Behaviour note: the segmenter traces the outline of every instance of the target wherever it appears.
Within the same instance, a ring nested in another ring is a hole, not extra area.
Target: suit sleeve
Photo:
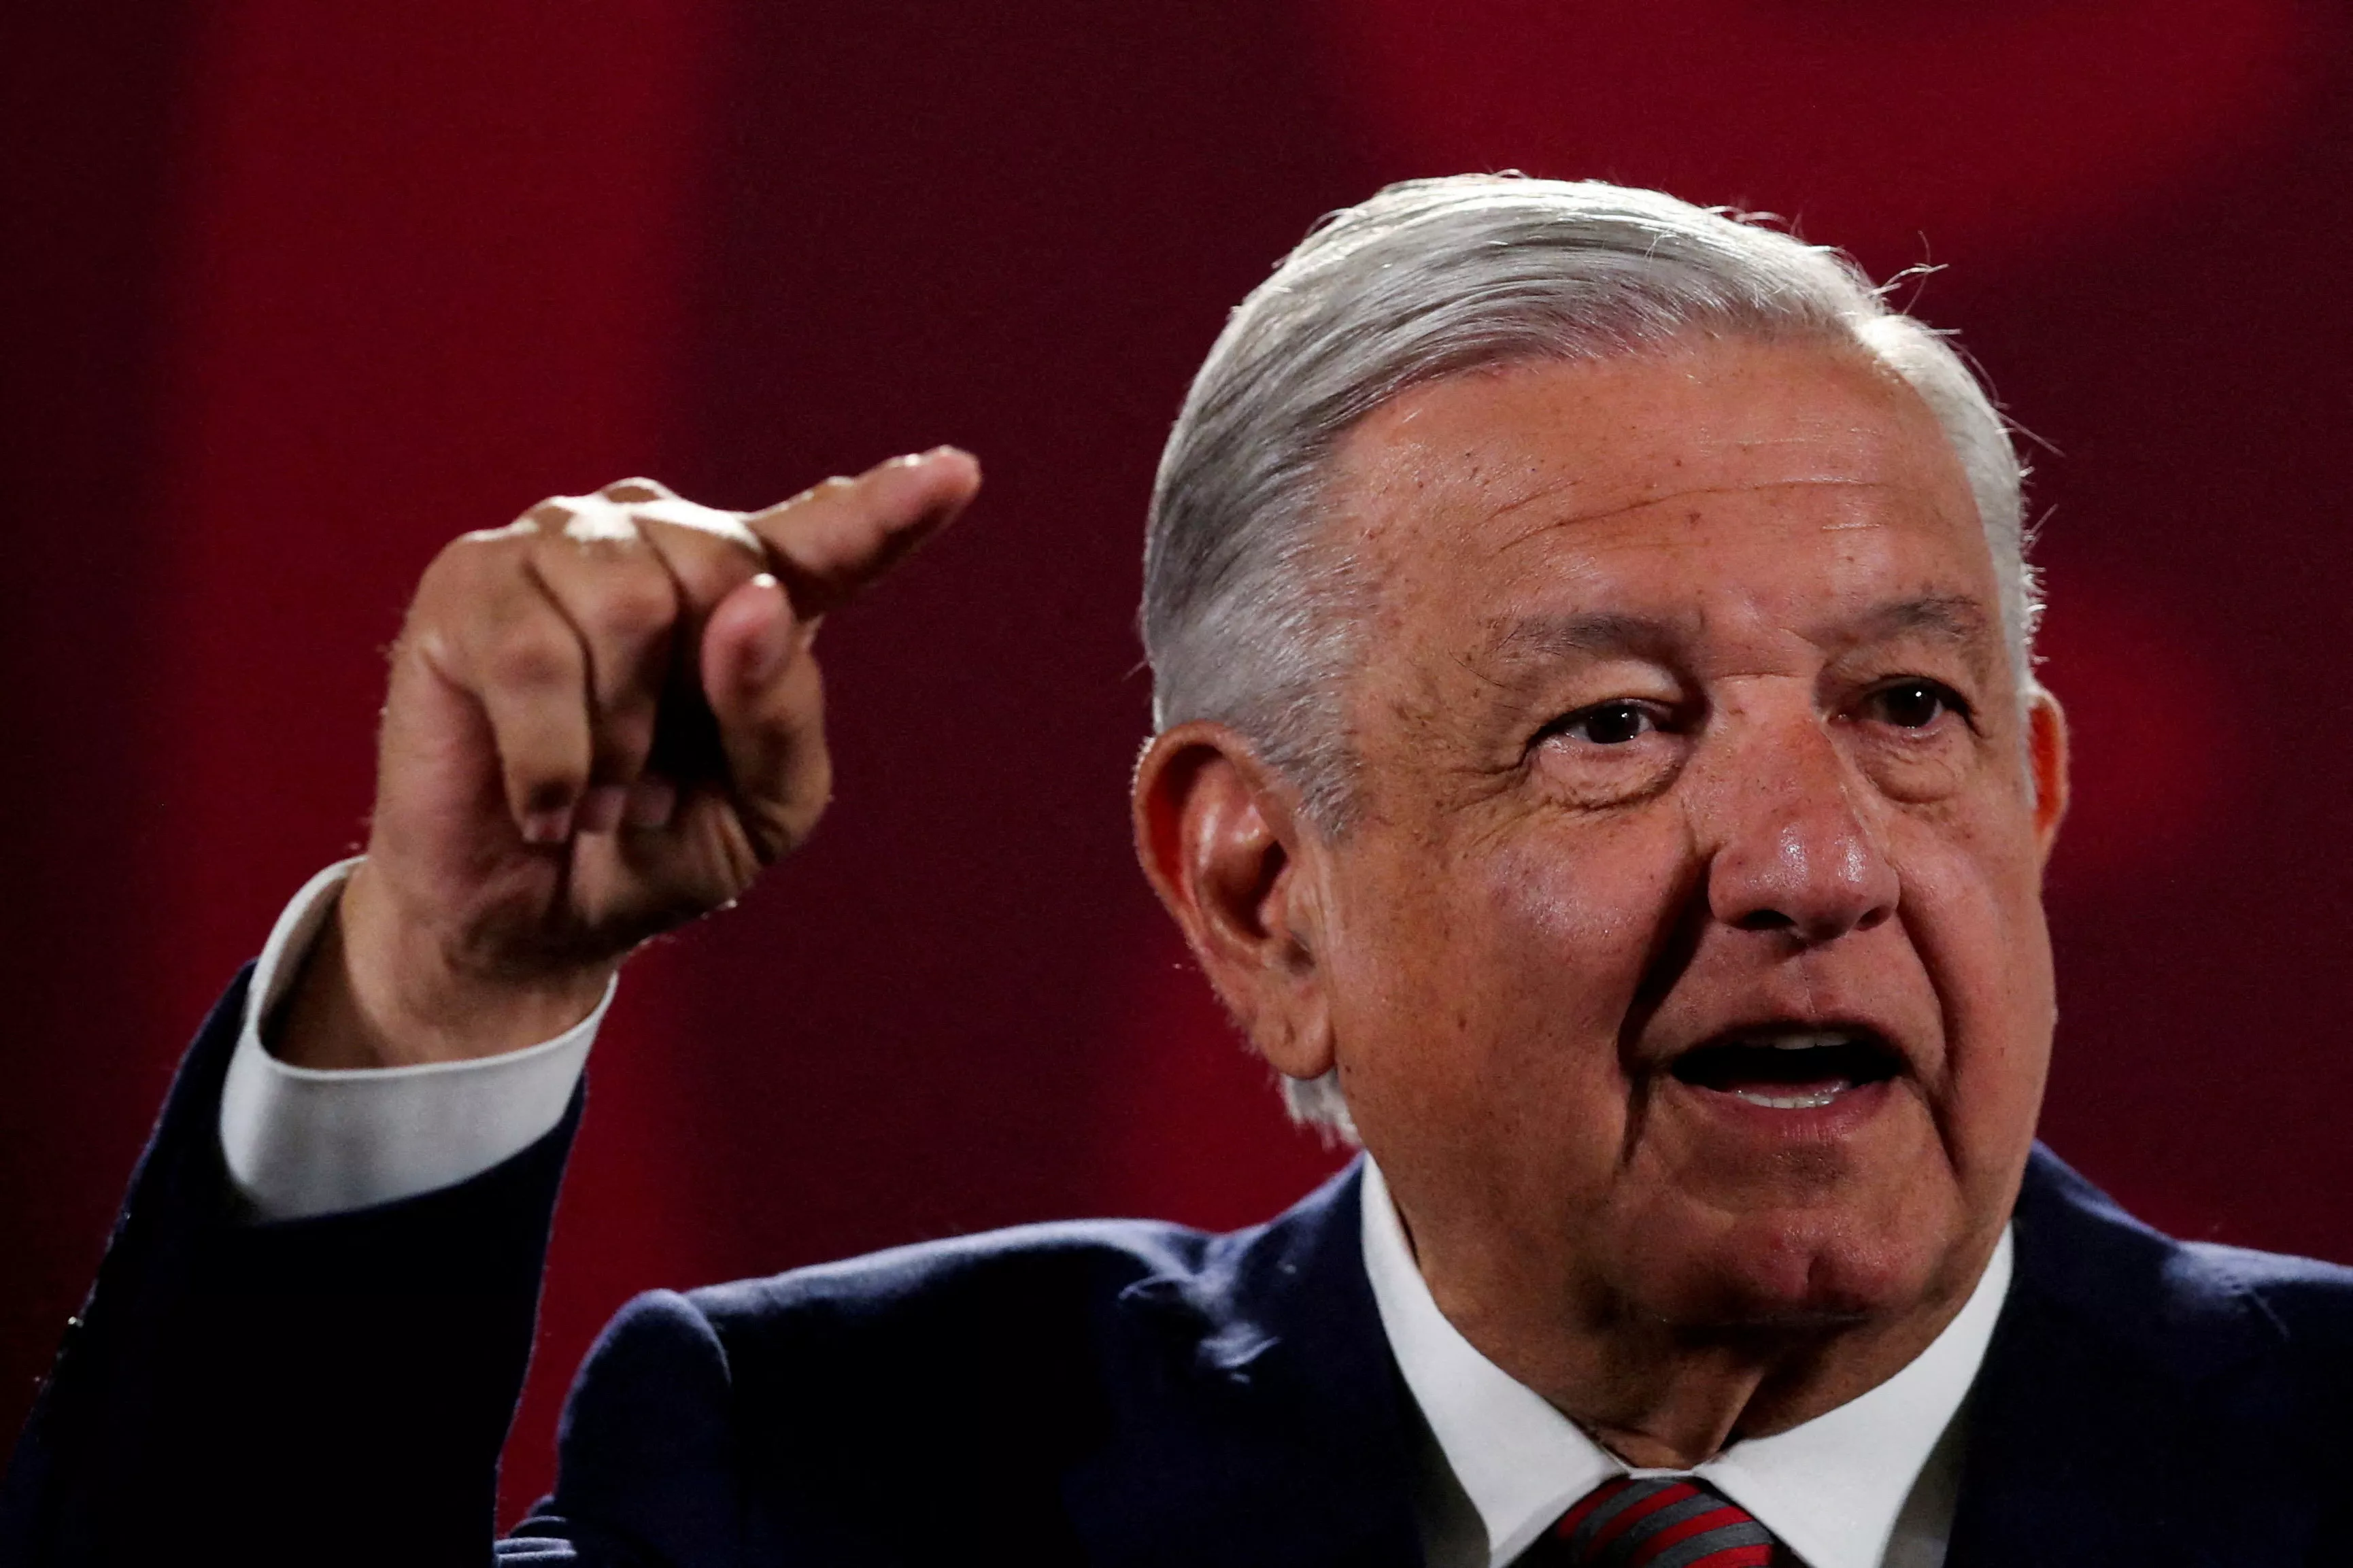
[[[14,1563],[214,1562],[359,1564],[488,1562],[492,1549],[497,1459],[527,1365],[553,1208],[581,1105],[578,1093],[557,1128],[515,1156],[457,1185],[352,1213],[254,1224],[225,1171],[217,1129],[223,1080],[240,1029],[249,970],[230,987],[185,1060],[134,1178],[90,1296],[69,1331],[0,1490],[0,1560]]]

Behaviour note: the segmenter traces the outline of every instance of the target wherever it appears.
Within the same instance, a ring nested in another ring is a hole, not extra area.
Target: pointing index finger
[[[971,455],[951,446],[890,460],[853,479],[830,480],[775,507],[745,517],[746,525],[765,542],[798,616],[812,620],[847,603],[964,510],[980,487],[980,467]]]

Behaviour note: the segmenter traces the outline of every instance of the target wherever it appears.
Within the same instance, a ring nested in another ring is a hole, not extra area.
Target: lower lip
[[[1760,1087],[1749,1092],[1783,1100],[1804,1099],[1805,1104],[1767,1105],[1736,1091],[1706,1088],[1668,1078],[1664,1082],[1696,1108],[1747,1131],[1812,1140],[1835,1137],[1860,1128],[1892,1105],[1895,1085],[1892,1079],[1843,1088],[1824,1097],[1814,1089],[1780,1086]]]

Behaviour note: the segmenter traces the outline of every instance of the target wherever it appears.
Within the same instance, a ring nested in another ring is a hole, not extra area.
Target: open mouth
[[[1671,1075],[1687,1085],[1729,1094],[1751,1104],[1773,1110],[1805,1110],[1825,1108],[1851,1090],[1893,1079],[1904,1069],[1903,1057],[1873,1031],[1857,1028],[1793,1027],[1745,1030],[1694,1047],[1671,1063]]]

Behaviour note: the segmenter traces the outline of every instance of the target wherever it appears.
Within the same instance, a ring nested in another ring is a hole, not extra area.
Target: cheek
[[[1964,1162],[1989,1161],[1997,1169],[2023,1155],[2040,1103],[2054,1016],[2052,957],[2031,836],[2000,824],[1958,823],[1912,835],[1900,846],[1906,923],[1913,944],[1928,970],[1945,1015],[1947,1050],[1942,1089],[1950,1136]]]
[[[1579,1036],[1618,1041],[1637,1002],[1643,978],[1665,941],[1680,900],[1678,875],[1685,849],[1680,826],[1661,812],[1645,820],[1621,819],[1551,838],[1535,835],[1487,858],[1476,879],[1485,911],[1514,969],[1553,1017]]]
[[[1383,903],[1377,929],[1363,931],[1337,996],[1347,1007],[1338,1033],[1343,1061],[1353,1059],[1359,1092],[1411,1089],[1417,1115],[1482,1125],[1485,1135],[1511,1142],[1499,1129],[1534,1115],[1550,1122],[1622,1117],[1626,1101],[1619,1046],[1673,907],[1682,838],[1667,826],[1613,824],[1608,831],[1555,835],[1530,832],[1425,861],[1414,875],[1387,880],[1398,892]]]

